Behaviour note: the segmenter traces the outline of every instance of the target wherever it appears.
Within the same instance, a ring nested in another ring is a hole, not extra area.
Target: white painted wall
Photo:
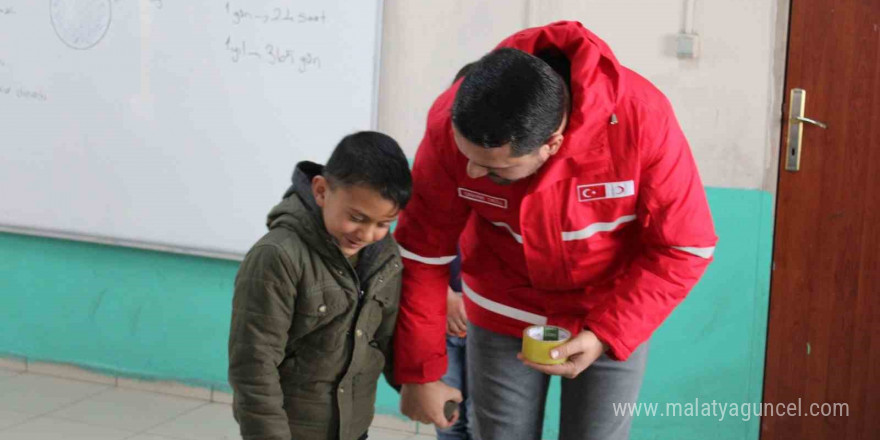
[[[759,188],[775,192],[776,162],[779,138],[786,31],[788,10],[786,0],[748,0],[728,1],[706,0],[518,0],[436,1],[386,0],[385,5],[379,109],[379,128],[399,140],[409,156],[414,153],[423,133],[426,113],[432,101],[449,83],[460,66],[481,56],[508,35],[523,27],[536,26],[563,19],[578,20],[608,42],[621,62],[649,79],[668,96],[689,139],[706,185],[739,188]],[[684,28],[686,5],[694,1],[693,27],[701,40],[701,56],[694,60],[680,60],[675,55],[675,34]]]
[[[526,12],[528,4],[527,0],[463,0],[439,1],[385,0],[384,11],[382,56],[379,92],[379,129],[397,139],[408,156],[412,157],[423,135],[428,109],[437,95],[449,86],[459,68],[468,62],[476,60],[516,30],[527,27]]]

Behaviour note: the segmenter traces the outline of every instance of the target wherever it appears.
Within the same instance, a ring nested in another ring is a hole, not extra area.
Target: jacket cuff
[[[421,384],[433,382],[440,380],[446,372],[448,361],[447,354],[442,355],[423,362],[420,368],[416,367],[411,369],[399,370],[395,372],[395,381],[400,384]]]
[[[597,337],[601,341],[608,345],[609,349],[606,353],[610,358],[616,361],[626,361],[633,352],[622,340],[616,325],[600,318],[595,320],[587,319],[583,328],[593,332]]]
[[[605,353],[612,359],[618,361],[624,361],[631,355],[632,351],[627,348],[616,334],[610,325],[605,325],[598,321],[592,321],[579,317],[567,315],[560,316],[551,316],[548,320],[548,325],[554,325],[570,331],[573,337],[585,330],[592,331],[598,338],[602,342],[608,345],[610,349]]]

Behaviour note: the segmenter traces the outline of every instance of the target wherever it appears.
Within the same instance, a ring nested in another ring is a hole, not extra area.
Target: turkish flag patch
[[[635,193],[633,180],[619,182],[612,182],[584,185],[580,185],[576,187],[578,202],[587,202],[596,200],[618,198],[633,196]]]

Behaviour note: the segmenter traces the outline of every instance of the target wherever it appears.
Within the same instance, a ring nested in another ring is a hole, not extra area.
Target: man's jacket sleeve
[[[400,246],[404,264],[400,309],[394,340],[395,380],[399,383],[424,383],[439,380],[445,372],[447,363],[445,344],[446,316],[446,298],[449,275],[449,264],[456,258],[458,238],[469,216],[469,207],[457,195],[457,184],[449,169],[457,151],[449,136],[436,133],[429,127],[416,155],[413,170],[413,196],[401,216],[394,235]]]
[[[608,287],[588,289],[588,295],[600,295],[600,306],[590,309],[582,326],[594,332],[598,338],[609,345],[609,357],[623,361],[651,335],[697,283],[712,259],[717,239],[704,189],[688,144],[669,105],[665,111],[666,117],[659,125],[652,124],[652,130],[640,134],[641,164],[641,181],[638,194],[637,213],[643,247],[624,275]]]

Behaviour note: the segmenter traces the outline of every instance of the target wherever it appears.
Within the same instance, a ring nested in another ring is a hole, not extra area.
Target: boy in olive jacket
[[[395,140],[377,132],[361,132],[343,138],[324,167],[307,161],[297,165],[291,186],[280,203],[270,211],[267,224],[270,231],[255,244],[244,259],[236,277],[229,345],[229,380],[234,392],[233,412],[245,440],[364,440],[373,417],[378,378],[383,369],[390,382],[391,340],[396,321],[400,290],[402,265],[397,244],[387,230],[411,197],[411,177],[407,160]]]

